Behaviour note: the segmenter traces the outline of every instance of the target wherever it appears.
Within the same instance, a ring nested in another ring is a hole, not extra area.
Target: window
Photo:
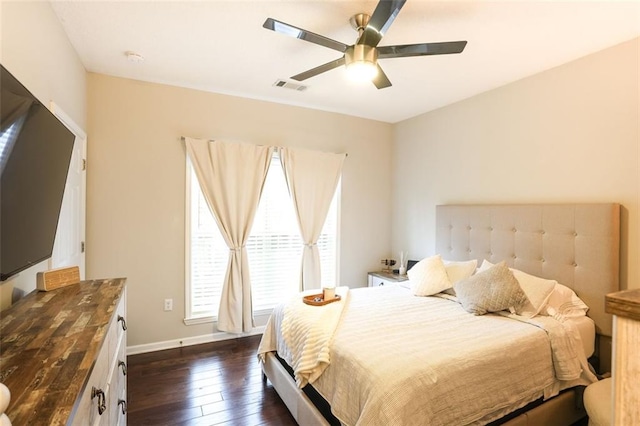
[[[252,285],[252,301],[255,314],[267,313],[278,303],[296,293],[298,289],[303,244],[301,239],[293,205],[279,158],[276,153],[272,159],[252,229],[246,244]],[[207,205],[190,162],[187,160],[187,199],[186,284],[186,324],[213,321],[217,318],[223,282],[228,264],[229,250]],[[318,242],[322,268],[322,285],[335,285],[337,273],[337,225],[338,213],[337,200],[339,191],[336,191],[322,232]]]

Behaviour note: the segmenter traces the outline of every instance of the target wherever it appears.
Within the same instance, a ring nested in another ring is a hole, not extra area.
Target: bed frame
[[[601,343],[612,335],[612,317],[604,311],[604,296],[619,289],[620,204],[529,204],[525,205],[436,205],[436,253],[449,260],[486,259],[493,263],[505,260],[509,266],[540,277],[556,280],[573,289],[590,308],[588,315],[595,321],[597,337],[596,342],[596,355],[611,349]],[[273,354],[268,353],[262,370],[300,425],[325,425],[329,424],[305,394],[297,387],[289,374]],[[581,396],[570,390],[503,423],[509,426],[548,424],[569,425],[585,416],[585,412],[576,401],[581,401]]]

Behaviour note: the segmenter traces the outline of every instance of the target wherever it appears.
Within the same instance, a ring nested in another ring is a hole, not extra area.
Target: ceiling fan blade
[[[377,48],[378,54],[378,59],[382,59],[430,55],[453,54],[461,53],[464,49],[468,41],[455,41],[453,42],[448,42],[426,43],[405,45],[383,46]]]
[[[391,82],[390,81],[378,63],[377,66],[377,73],[375,77],[374,77],[372,81],[375,86],[379,89],[381,89],[392,86]]]
[[[320,74],[338,67],[345,64],[345,60],[344,56],[338,59],[324,64],[301,73],[291,77],[294,80],[298,81],[302,81]]]
[[[393,22],[407,0],[380,0],[369,21],[363,32],[358,39],[357,44],[365,44],[373,47],[377,46],[386,32]]]
[[[271,18],[267,18],[263,25],[264,28],[286,35],[300,39],[332,49],[344,53],[348,46],[345,44],[328,38],[308,31],[285,23]]]

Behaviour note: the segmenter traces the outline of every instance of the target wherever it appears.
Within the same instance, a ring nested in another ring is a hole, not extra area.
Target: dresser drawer
[[[374,276],[370,276],[370,286],[373,287],[388,285],[392,284],[393,283],[388,280],[386,280],[382,278]]]
[[[100,424],[101,418],[98,407],[98,402],[106,404],[107,388],[107,379],[109,371],[109,362],[108,351],[104,349],[107,347],[103,346],[93,367],[91,374],[82,394],[78,408],[73,418],[72,425],[84,426]]]
[[[403,282],[408,281],[406,275],[400,275],[391,273],[383,272],[368,272],[368,286],[371,287],[385,286],[396,285]]]
[[[126,334],[127,323],[126,320],[126,293],[123,292],[112,319],[110,326],[108,339],[109,345],[110,360],[114,358],[120,343]],[[126,346],[126,339],[125,344]]]
[[[126,375],[127,371],[126,358],[126,341],[123,336],[120,342],[115,360],[114,368],[113,368],[109,382],[109,395],[110,425],[115,426],[121,426],[126,425],[127,401],[127,394],[126,389],[127,379]]]
[[[119,360],[126,361],[126,291],[123,291],[109,323],[105,337],[88,382],[82,395],[80,403],[71,424],[76,425],[98,425],[110,426],[126,424],[126,415],[118,415],[118,405],[119,399],[126,400],[126,381],[119,380],[118,370],[122,376],[122,369],[119,365]]]

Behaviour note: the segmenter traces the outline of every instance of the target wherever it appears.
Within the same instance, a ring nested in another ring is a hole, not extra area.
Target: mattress
[[[596,334],[594,321],[590,318],[586,316],[582,317],[575,317],[567,319],[568,323],[573,325],[577,330],[580,336],[581,341],[584,353],[587,358],[591,357],[595,351],[595,338]]]
[[[498,315],[474,316],[464,311],[458,303],[435,297],[414,297],[404,289],[393,286],[351,290],[346,307],[333,335],[329,352],[330,362],[322,374],[313,381],[313,386],[331,406],[333,414],[345,425],[388,424],[482,424],[492,421],[541,397],[549,398],[564,388],[580,384],[589,384],[591,379],[580,372],[571,380],[558,380],[555,372],[561,363],[568,362],[567,353],[557,355],[552,349],[561,342],[565,350],[581,358],[582,366],[587,364],[578,333],[564,333],[564,327],[549,317],[536,323],[527,323]],[[260,348],[265,351],[278,349],[280,356],[291,365],[295,363],[277,331],[285,308],[277,308],[270,320]],[[551,333],[563,333],[552,341]],[[557,324],[544,325],[551,320]]]

